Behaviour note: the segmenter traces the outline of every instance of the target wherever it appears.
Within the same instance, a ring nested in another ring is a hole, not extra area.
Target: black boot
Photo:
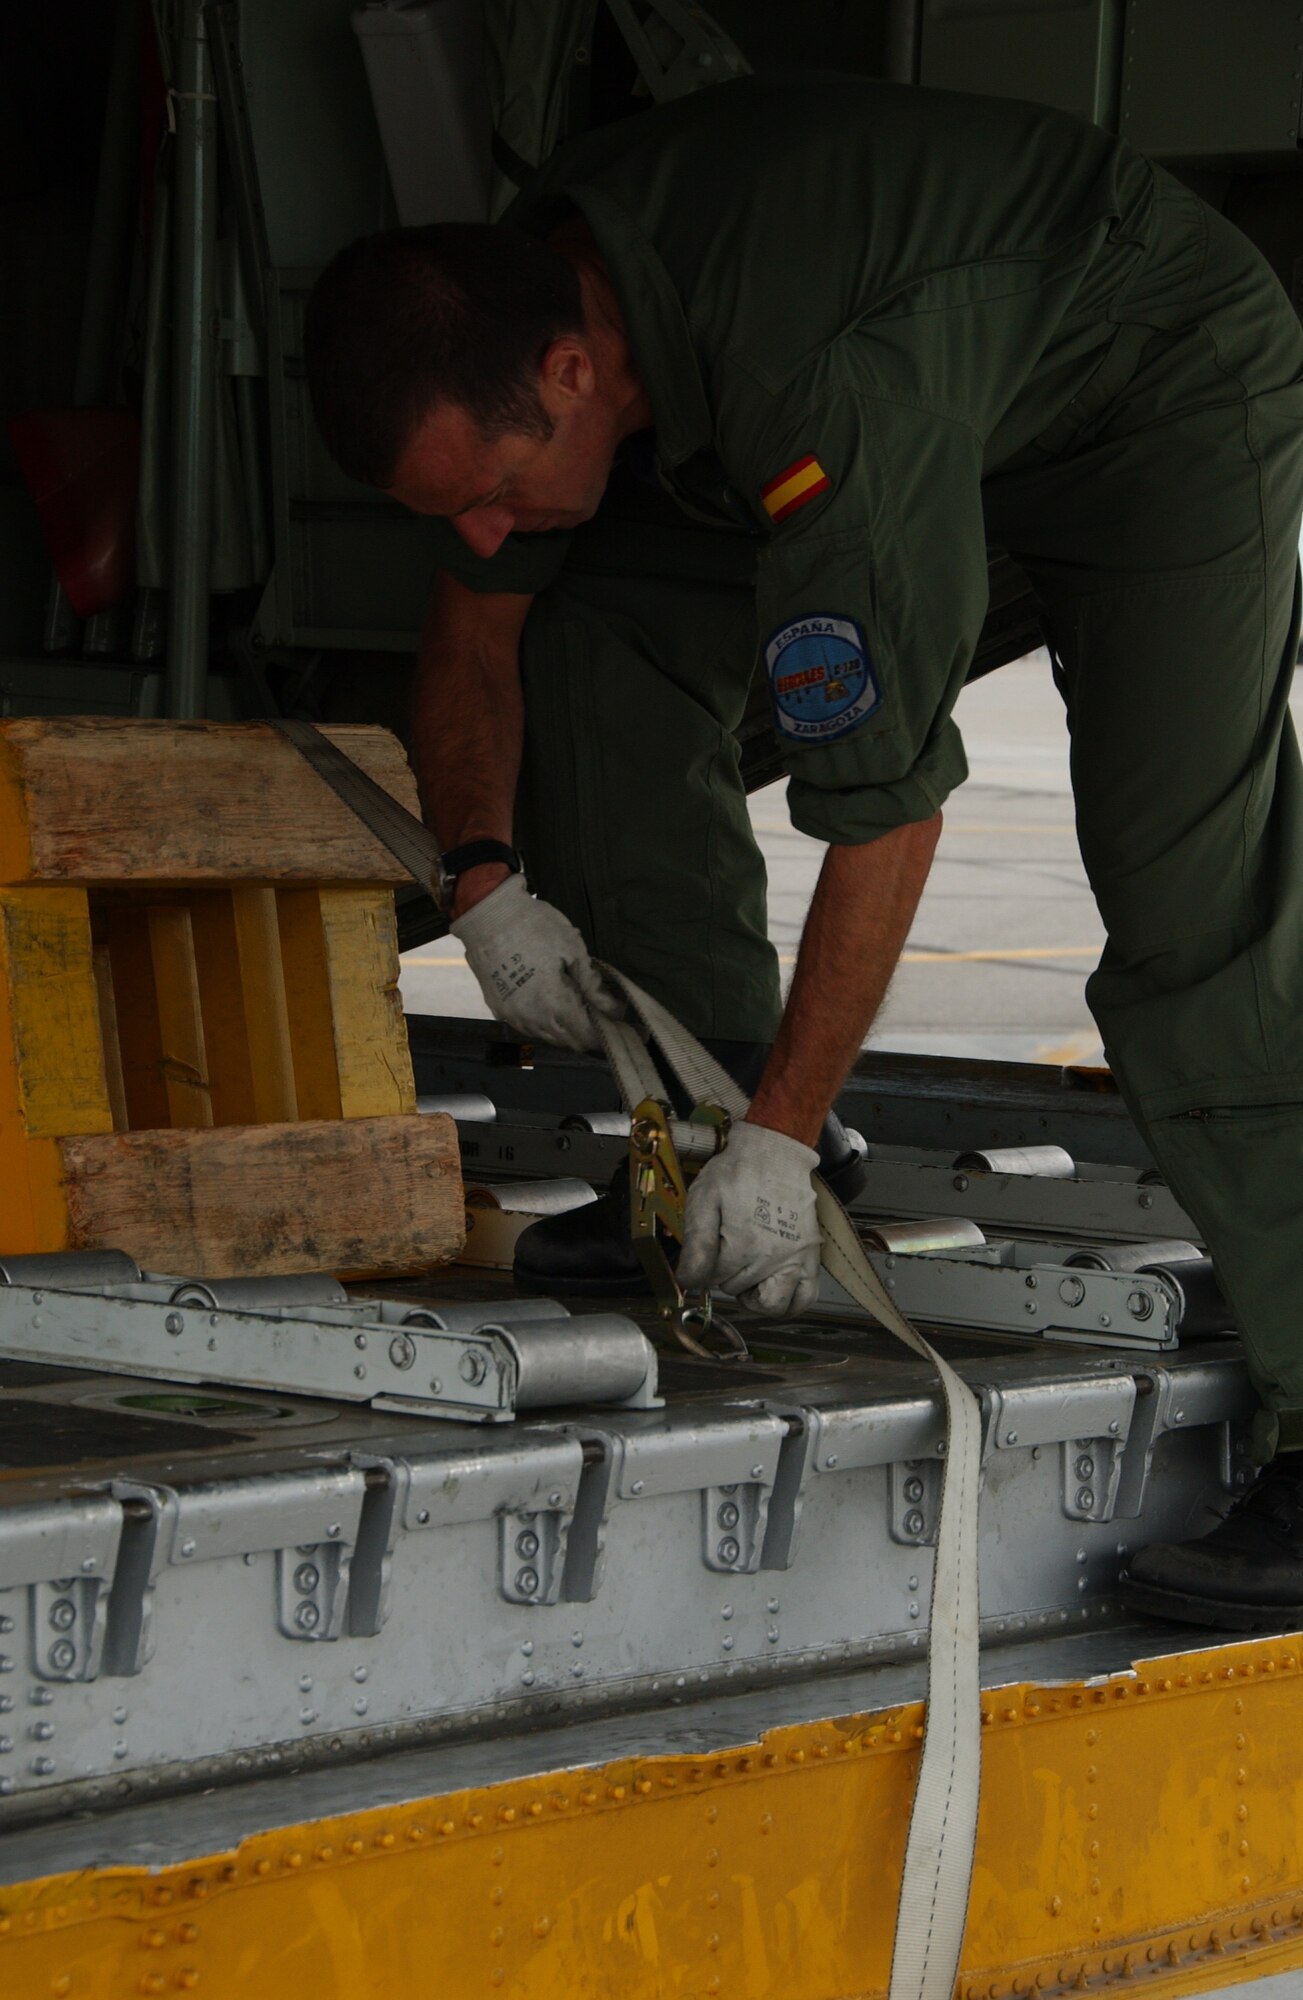
[[[516,1244],[513,1280],[522,1290],[610,1296],[649,1289],[630,1240],[629,1170],[623,1162],[612,1178],[608,1191],[597,1201],[555,1217],[544,1218],[522,1233]],[[819,1171],[842,1203],[851,1201],[864,1183],[865,1147],[858,1134],[850,1135],[835,1113],[828,1114],[818,1139]],[[747,1092],[753,1090],[768,1058],[769,1045],[706,1039],[704,1045]],[[686,1116],[691,1107],[676,1089],[671,1095],[679,1116]]]
[[[1288,1453],[1278,1459],[1232,1507],[1219,1525],[1206,1535],[1185,1543],[1157,1543],[1137,1553],[1120,1576],[1120,1593],[1125,1604],[1151,1615],[1236,1631],[1289,1630],[1303,1626],[1303,1454]]]

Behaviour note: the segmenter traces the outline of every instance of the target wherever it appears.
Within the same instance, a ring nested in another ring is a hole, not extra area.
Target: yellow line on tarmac
[[[922,963],[1045,960],[1069,958],[1098,957],[1102,948],[1101,944],[1056,947],[995,948],[960,951],[904,951],[900,963]]]
[[[1099,957],[1100,944],[1058,947],[1025,947],[946,951],[942,950],[907,950],[901,955],[900,964],[914,964],[981,962],[1011,962],[1029,960],[1052,960],[1072,958]],[[405,955],[401,962],[406,967],[443,967],[464,965],[465,960],[459,956],[421,956]],[[795,953],[780,954],[780,964],[795,963]]]
[[[1098,945],[1055,947],[1035,947],[949,951],[906,951],[901,954],[899,964],[943,964],[973,962],[1011,962],[1031,960],[1055,960],[1069,958],[1098,957],[1102,947]],[[795,964],[795,953],[780,954],[780,964]]]
[[[1097,1033],[1092,1030],[1083,1030],[1060,1043],[1037,1045],[1032,1060],[1039,1062],[1058,1065],[1093,1063],[1102,1063],[1103,1057],[1102,1043]]]

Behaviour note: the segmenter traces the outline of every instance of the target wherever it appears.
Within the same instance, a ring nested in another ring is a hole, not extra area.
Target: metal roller
[[[610,1110],[570,1113],[561,1119],[559,1129],[585,1131],[598,1135],[627,1139],[630,1134],[631,1120],[626,1112]]]
[[[184,1282],[173,1291],[169,1304],[203,1309],[219,1309],[237,1311],[263,1311],[284,1306],[311,1306],[347,1304],[348,1296],[342,1285],[328,1273],[303,1273],[247,1278],[194,1279]]]
[[[972,1150],[962,1153],[955,1158],[952,1166],[958,1171],[1062,1179],[1076,1178],[1076,1166],[1070,1155],[1058,1145],[1047,1144],[1034,1146]]]
[[[577,1177],[559,1176],[545,1179],[518,1180],[466,1184],[465,1197],[468,1207],[482,1207],[512,1214],[524,1214],[532,1216],[559,1215],[597,1200],[596,1192],[590,1183]]]
[[[635,1323],[621,1315],[607,1313],[502,1326],[500,1318],[492,1330],[501,1330],[516,1354],[518,1369],[516,1409],[525,1410],[576,1403],[585,1405],[624,1402],[636,1395],[650,1379],[654,1385],[656,1362],[652,1345]]]
[[[719,1130],[713,1125],[671,1117],[669,1124],[675,1147],[681,1160],[703,1160],[712,1156],[719,1148]],[[568,1114],[561,1120],[559,1129],[585,1131],[596,1135],[628,1140],[631,1132],[631,1120],[627,1113],[595,1111]]]
[[[34,1287],[47,1286],[54,1289],[90,1290],[108,1286],[140,1283],[142,1279],[141,1269],[129,1255],[120,1250],[23,1254],[0,1258],[0,1284]]]
[[[1234,1316],[1218,1284],[1211,1258],[1200,1256],[1193,1260],[1176,1260],[1140,1266],[1136,1274],[1159,1278],[1175,1295],[1177,1303],[1177,1324],[1180,1334],[1187,1336],[1209,1335],[1233,1331],[1236,1326]]]
[[[1119,1272],[1147,1271],[1156,1266],[1199,1261],[1204,1254],[1195,1244],[1182,1240],[1084,1245],[1063,1260],[1068,1267]]]
[[[861,1238],[868,1249],[891,1254],[910,1255],[980,1247],[987,1241],[984,1232],[976,1223],[963,1218],[941,1218],[933,1220],[882,1221],[860,1229]]]
[[[419,1095],[416,1100],[416,1111],[422,1115],[444,1114],[452,1117],[456,1123],[492,1123],[497,1121],[497,1108],[491,1099],[481,1092]]]
[[[498,1301],[467,1302],[453,1301],[422,1305],[405,1314],[400,1324],[458,1333],[472,1333],[488,1327],[502,1327],[568,1318],[568,1309],[556,1301],[544,1298],[523,1298]]]

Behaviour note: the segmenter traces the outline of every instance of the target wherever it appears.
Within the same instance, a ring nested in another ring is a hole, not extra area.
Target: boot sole
[[[1159,1617],[1227,1630],[1276,1632],[1303,1628],[1303,1604],[1266,1606],[1198,1596],[1131,1579],[1124,1571],[1119,1579],[1119,1596],[1127,1606]]]

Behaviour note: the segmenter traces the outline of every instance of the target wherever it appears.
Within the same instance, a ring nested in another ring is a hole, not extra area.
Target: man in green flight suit
[[[846,1137],[824,1119],[887,988],[931,863],[943,802],[967,768],[952,712],[985,616],[988,540],[1021,562],[1044,609],[1067,707],[1081,848],[1109,938],[1087,993],[1120,1087],[1163,1172],[1205,1235],[1243,1335],[1259,1398],[1264,1479],[1211,1536],[1132,1559],[1132,1601],[1233,1626],[1303,1617],[1303,796],[1287,706],[1298,639],[1297,540],[1303,497],[1303,330],[1252,246],[1180,185],[1103,132],[1042,108],[824,77],[731,83],[585,136],[535,177],[502,225],[396,230],[349,247],[318,281],[305,351],[320,430],[343,468],[440,521],[439,570],[418,673],[415,747],[424,797],[454,882],[454,924],[494,1011],[528,1036],[592,1046],[588,1004],[609,1005],[591,956],[617,964],[723,1052],[754,1092],[750,1112],[692,1186],[680,1273],[773,1313],[811,1299],[819,1265],[810,1170],[845,1168]],[[763,867],[746,822],[735,740],[757,658],[769,681],[795,826],[828,844],[785,1012],[765,928]],[[585,1274],[627,1283],[616,1226],[590,1209],[525,1241],[521,1276],[570,1286]]]

